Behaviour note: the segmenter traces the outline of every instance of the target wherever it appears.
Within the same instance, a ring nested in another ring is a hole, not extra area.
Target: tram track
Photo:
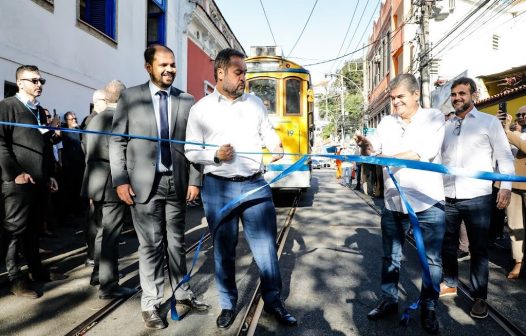
[[[499,326],[501,326],[506,333],[512,336],[526,336],[526,331],[520,329],[517,325],[489,303],[488,303],[488,313],[489,317],[493,319]],[[473,297],[470,294],[469,286],[464,282],[458,278],[458,289],[461,294],[472,302],[474,301]],[[361,199],[372,209],[381,217],[381,212],[370,200],[365,197],[359,192],[353,190],[354,193]],[[407,240],[410,245],[416,250],[416,244],[413,237],[406,235]]]
[[[254,336],[263,308],[264,303],[261,297],[260,288],[260,281],[259,278],[246,311],[236,335],[239,336]],[[278,260],[280,259],[285,245],[290,228],[300,197],[301,193],[298,191],[295,195],[290,209],[285,220],[284,226],[281,229],[276,240]]]
[[[97,325],[113,311],[128,300],[141,292],[139,281],[139,276],[138,272],[133,276],[121,285],[128,286],[134,285],[133,286],[138,292],[131,296],[112,300],[76,326],[72,330],[65,334],[67,336],[78,336],[86,334],[90,330]],[[136,261],[122,270],[125,274],[138,270],[138,261]],[[194,252],[197,248],[199,244],[199,240],[186,249],[185,254],[188,255]],[[210,233],[207,233],[203,238],[203,244],[210,238]]]

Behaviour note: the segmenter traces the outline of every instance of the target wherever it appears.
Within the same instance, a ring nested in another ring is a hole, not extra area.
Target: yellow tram
[[[246,90],[262,99],[267,109],[270,120],[282,141],[285,153],[310,154],[314,139],[313,107],[314,99],[313,91],[311,87],[309,71],[297,64],[279,56],[265,54],[262,50],[273,49],[275,47],[258,47],[258,56],[246,58],[247,70],[246,78],[247,82]],[[309,159],[306,164],[287,177],[275,183],[271,187],[277,189],[297,188],[302,189],[310,187],[311,169]],[[280,160],[270,163],[270,156],[266,154],[265,159],[266,172],[265,177],[268,182],[287,168],[302,156],[286,155]]]

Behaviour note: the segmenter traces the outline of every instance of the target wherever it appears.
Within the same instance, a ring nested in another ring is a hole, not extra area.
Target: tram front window
[[[285,114],[293,114],[297,115],[301,113],[300,99],[301,95],[301,81],[298,79],[288,79],[286,82],[286,109]]]
[[[272,79],[264,78],[266,79],[254,79],[248,82],[249,92],[254,94],[260,98],[263,102],[266,107],[269,114],[276,114],[276,80]]]

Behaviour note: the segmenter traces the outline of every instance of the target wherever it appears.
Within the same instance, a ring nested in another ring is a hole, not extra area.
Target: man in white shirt
[[[246,68],[243,53],[233,49],[223,49],[215,58],[214,73],[217,84],[215,91],[202,99],[192,107],[188,121],[186,136],[186,141],[195,143],[218,144],[220,148],[185,144],[186,157],[192,162],[204,165],[204,179],[202,189],[202,196],[206,218],[213,237],[216,280],[222,310],[216,322],[219,328],[228,328],[234,320],[238,295],[235,279],[235,251],[237,243],[239,219],[243,223],[245,235],[261,274],[262,294],[266,311],[275,316],[278,321],[287,325],[296,325],[297,321],[284,307],[280,298],[282,286],[275,243],[276,239],[276,216],[270,188],[262,176],[262,154],[245,154],[261,152],[262,144],[274,153],[283,153],[281,142],[268,119],[265,106],[259,98],[253,95],[244,93]],[[229,214],[220,214],[220,209],[241,194],[262,186],[266,186],[252,195]],[[273,160],[279,160],[283,154],[274,154]]]
[[[459,231],[461,220],[465,222],[471,255],[470,280],[473,290],[472,295],[475,300],[469,315],[476,318],[485,318],[488,314],[486,301],[488,281],[488,235],[493,207],[492,196],[492,181],[449,175],[444,175],[444,184],[446,200],[446,229],[442,253],[443,261],[444,281],[441,285],[441,296],[456,295],[458,279],[458,268],[457,251],[459,243]],[[447,121],[442,151],[443,162],[445,166],[464,168],[476,171],[493,171],[495,160],[502,174],[515,174],[513,156],[507,139],[500,121],[491,115],[480,112],[474,107],[474,98],[477,90],[475,82],[471,78],[463,77],[453,81],[451,92],[451,101],[455,111],[455,116]],[[497,197],[497,208],[502,209],[509,205],[511,194],[511,182],[502,182]]]
[[[375,134],[368,138],[357,134],[357,144],[362,148],[363,155],[377,155],[426,162],[441,163],[440,150],[444,135],[444,118],[441,111],[434,109],[422,109],[419,105],[419,84],[412,74],[402,74],[395,77],[390,84],[390,96],[393,109],[391,115],[385,116],[379,124]],[[435,312],[439,294],[438,290],[442,275],[441,262],[441,248],[445,227],[444,197],[442,178],[440,174],[427,171],[392,167],[392,171],[418,218],[423,236],[432,284],[431,287],[423,281],[421,293],[421,321],[423,329],[433,334],[438,332],[439,326]],[[369,320],[377,320],[398,311],[398,286],[401,255],[406,233],[410,226],[407,210],[393,182],[390,178],[386,168],[383,168],[385,206],[381,219],[383,250],[382,276],[381,283],[382,295],[376,307],[368,315]]]

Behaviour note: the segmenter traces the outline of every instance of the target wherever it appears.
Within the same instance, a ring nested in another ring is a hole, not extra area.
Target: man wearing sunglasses
[[[19,258],[19,253],[23,254],[27,262],[30,274],[34,281],[46,282],[51,280],[49,272],[43,268],[39,253],[38,230],[42,219],[40,215],[41,197],[45,193],[47,188],[54,190],[58,189],[57,181],[52,177],[53,167],[53,157],[51,136],[55,132],[44,129],[35,128],[17,127],[9,125],[0,125],[0,162],[2,185],[2,193],[5,209],[5,217],[1,224],[7,240],[6,268],[11,285],[11,292],[17,296],[36,298],[40,295],[30,285],[28,279],[21,271],[22,264]],[[47,125],[46,113],[37,100],[41,93],[45,81],[40,75],[39,70],[36,66],[28,65],[23,65],[16,70],[16,80],[19,91],[16,96],[7,98],[0,102],[0,120],[7,122],[34,125]]]
[[[457,252],[459,245],[459,232],[461,221],[465,223],[469,241],[470,256],[470,279],[474,301],[470,314],[473,318],[485,318],[488,314],[488,308],[486,303],[489,271],[488,264],[488,239],[492,210],[495,206],[492,201],[492,181],[444,174],[444,184],[446,200],[446,231],[443,243],[442,253],[444,281],[441,285],[441,296],[457,294],[458,274]],[[500,174],[514,174],[513,157],[500,121],[493,116],[478,111],[474,105],[477,89],[475,82],[471,78],[463,77],[453,81],[451,92],[451,103],[455,110],[455,116],[447,121],[442,151],[443,164],[450,167],[466,168],[471,171],[494,171],[496,161]],[[497,208],[504,209],[509,205],[511,192],[511,182],[502,182],[497,197]]]

